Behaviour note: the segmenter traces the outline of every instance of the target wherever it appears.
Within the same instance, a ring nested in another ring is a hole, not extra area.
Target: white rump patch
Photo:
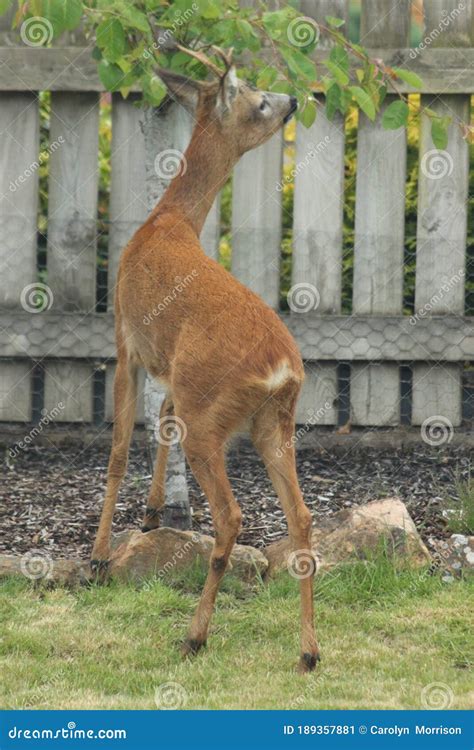
[[[269,390],[273,390],[279,388],[286,382],[291,379],[294,379],[294,374],[290,367],[288,362],[285,360],[278,365],[276,370],[264,381]]]

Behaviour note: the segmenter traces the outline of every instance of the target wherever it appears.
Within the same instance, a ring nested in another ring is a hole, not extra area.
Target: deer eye
[[[259,109],[260,109],[260,111],[266,110],[264,109],[267,107],[267,103],[265,99],[261,102]]]

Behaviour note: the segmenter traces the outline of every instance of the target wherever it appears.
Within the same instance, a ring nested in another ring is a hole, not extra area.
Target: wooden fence
[[[468,146],[456,124],[451,125],[446,152],[435,152],[428,122],[421,123],[415,306],[414,317],[402,314],[405,234],[406,132],[387,131],[361,114],[358,129],[355,238],[352,315],[341,314],[345,133],[341,116],[330,123],[321,110],[309,131],[298,125],[295,156],[291,312],[282,315],[297,339],[306,363],[307,379],[299,407],[299,421],[326,426],[340,423],[344,401],[353,424],[372,426],[400,424],[403,399],[401,373],[409,367],[411,389],[410,414],[404,416],[416,426],[437,415],[456,425],[461,423],[461,380],[464,363],[474,360],[474,318],[464,317],[469,158]],[[97,312],[96,270],[97,260],[98,149],[100,84],[90,48],[66,47],[48,49],[23,45],[0,47],[0,421],[28,423],[43,417],[63,424],[111,420],[114,359],[113,312]],[[468,123],[474,84],[472,0],[431,0],[425,3],[425,44],[414,51],[409,49],[410,0],[362,0],[361,39],[375,57],[415,70],[424,80],[422,103]],[[233,176],[232,221],[232,272],[276,308],[280,294],[283,141],[281,134],[240,161]],[[111,301],[120,252],[147,214],[145,151],[140,108],[114,94],[112,104],[112,141],[108,244],[108,288]],[[39,91],[51,90],[46,286],[37,285]],[[346,0],[304,0],[301,13],[321,21],[326,15],[346,16]],[[220,222],[218,200],[206,224],[202,241],[209,255],[218,258]],[[37,312],[38,294],[42,294],[41,312]]]

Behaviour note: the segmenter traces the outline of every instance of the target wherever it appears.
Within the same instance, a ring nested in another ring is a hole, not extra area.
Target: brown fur
[[[118,360],[115,384],[115,418],[106,497],[93,553],[95,563],[108,560],[111,525],[118,489],[125,472],[135,413],[137,369],[140,365],[166,385],[168,392],[160,416],[173,414],[187,425],[182,444],[189,464],[209,502],[215,529],[215,545],[203,593],[191,625],[184,652],[193,653],[205,642],[217,592],[241,524],[241,512],[230,487],[225,467],[224,447],[231,434],[246,425],[264,461],[284,509],[295,550],[310,550],[311,516],[302,499],[296,474],[294,450],[291,446],[296,401],[303,378],[303,366],[297,345],[275,312],[223,268],[204,254],[198,237],[213,199],[241,154],[265,140],[281,126],[291,108],[289,98],[263,94],[238,82],[229,71],[219,83],[197,84],[173,75],[163,75],[173,96],[187,106],[197,99],[197,123],[186,156],[187,171],[174,179],[164,197],[128,245],[121,260],[115,303]],[[304,672],[313,667],[319,654],[313,627],[312,575],[301,581],[301,667]],[[156,510],[163,506],[167,447],[160,445],[144,523],[146,529],[158,526]],[[269,97],[270,111],[260,110],[263,97]]]

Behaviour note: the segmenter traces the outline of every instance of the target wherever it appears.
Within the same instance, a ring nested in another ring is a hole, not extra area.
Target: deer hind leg
[[[166,469],[169,451],[170,446],[164,435],[158,442],[157,452],[151,487],[148,497],[142,529],[142,533],[159,527],[160,523],[159,518],[159,513],[165,502],[165,491]],[[168,393],[164,399],[161,405],[159,417],[160,427],[160,437],[163,432],[163,420],[173,415],[174,409],[171,397]]]
[[[203,428],[202,434],[194,437],[189,434],[183,442],[186,457],[196,479],[208,500],[212,515],[215,533],[215,541],[209,564],[209,571],[199,603],[191,623],[183,649],[184,655],[195,653],[206,643],[209,625],[220,583],[224,575],[232,549],[240,530],[242,517],[241,510],[233,495],[226,471],[223,444],[219,444],[205,437],[206,433]]]
[[[292,441],[294,430],[294,405],[296,398],[287,400],[276,397],[265,404],[254,420],[252,438],[256,448],[262,458],[286,516],[293,553],[293,568],[300,581],[301,613],[301,648],[300,671],[305,672],[313,670],[319,660],[319,650],[314,629],[313,582],[315,567],[314,557],[311,548],[311,536],[312,516],[304,502],[297,478],[294,447]]]
[[[91,563],[91,567],[94,572],[103,572],[107,569],[110,552],[110,537],[113,517],[119,488],[126,471],[130,443],[133,431],[137,394],[137,366],[130,361],[123,355],[118,361],[114,382],[114,421],[112,445],[108,468],[106,493],[98,529],[93,548]]]

